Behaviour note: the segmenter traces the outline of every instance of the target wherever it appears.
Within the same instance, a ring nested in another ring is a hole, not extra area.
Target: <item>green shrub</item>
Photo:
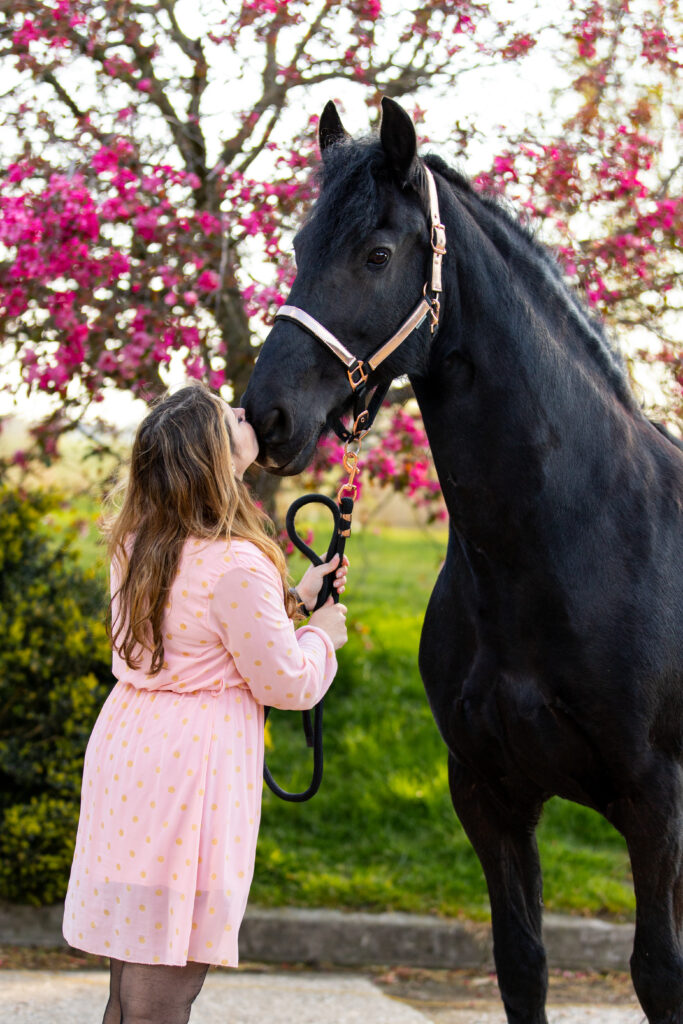
[[[57,496],[40,492],[22,493],[8,487],[0,487],[0,898],[37,904],[53,902],[64,895],[75,838],[84,750],[94,721],[112,682],[106,623],[107,598],[100,579],[76,565],[73,535],[60,529],[58,535],[50,519],[59,508]]]

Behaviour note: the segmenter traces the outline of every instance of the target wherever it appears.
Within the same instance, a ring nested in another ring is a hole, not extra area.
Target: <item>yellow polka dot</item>
[[[251,633],[248,631],[244,633],[244,638],[247,639],[251,638]]]
[[[180,627],[182,630],[186,630],[187,629],[187,625],[185,623],[181,623],[180,626]]]
[[[248,587],[248,583],[247,581],[243,581],[241,584],[241,585],[243,588],[247,588]]]
[[[180,756],[180,752],[181,751],[177,750],[173,752],[173,756],[176,758],[179,758]]]
[[[182,838],[178,837],[176,840],[176,845],[182,845]]]
[[[271,648],[274,646],[274,642],[272,641],[268,641],[267,643],[267,647],[270,648]]]
[[[142,904],[139,905],[139,909],[141,912],[145,912],[146,910],[146,905]]]

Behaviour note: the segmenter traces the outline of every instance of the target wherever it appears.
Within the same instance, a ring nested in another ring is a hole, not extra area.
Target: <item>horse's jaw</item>
[[[261,448],[257,460],[257,465],[271,474],[279,476],[292,476],[303,472],[312,460],[322,430],[321,429],[291,457],[286,453],[280,454],[271,450]]]

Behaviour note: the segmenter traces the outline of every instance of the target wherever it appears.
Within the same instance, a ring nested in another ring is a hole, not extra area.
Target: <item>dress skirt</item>
[[[70,945],[92,953],[138,963],[183,965],[188,961],[235,967],[238,962],[237,940],[252,878],[261,807],[263,756],[263,709],[246,686],[234,686],[218,691],[179,692],[141,689],[119,681],[111,692],[97,720],[86,751],[82,788],[81,814],[64,916],[64,935]]]

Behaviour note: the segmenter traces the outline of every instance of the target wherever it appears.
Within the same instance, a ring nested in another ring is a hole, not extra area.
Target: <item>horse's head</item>
[[[333,103],[327,103],[318,127],[322,161],[320,196],[294,241],[298,272],[286,304],[304,311],[325,327],[356,357],[363,360],[389,338],[417,305],[429,276],[431,257],[429,211],[424,170],[417,157],[415,129],[409,117],[395,101],[384,99],[380,136],[353,142],[346,134]],[[347,411],[353,398],[345,366],[323,344],[297,323],[279,318],[266,339],[242,402],[260,442],[259,462],[274,472],[287,476],[305,468],[330,418]],[[412,334],[390,358],[370,376],[370,387],[419,368],[428,348],[429,328],[424,326]]]

